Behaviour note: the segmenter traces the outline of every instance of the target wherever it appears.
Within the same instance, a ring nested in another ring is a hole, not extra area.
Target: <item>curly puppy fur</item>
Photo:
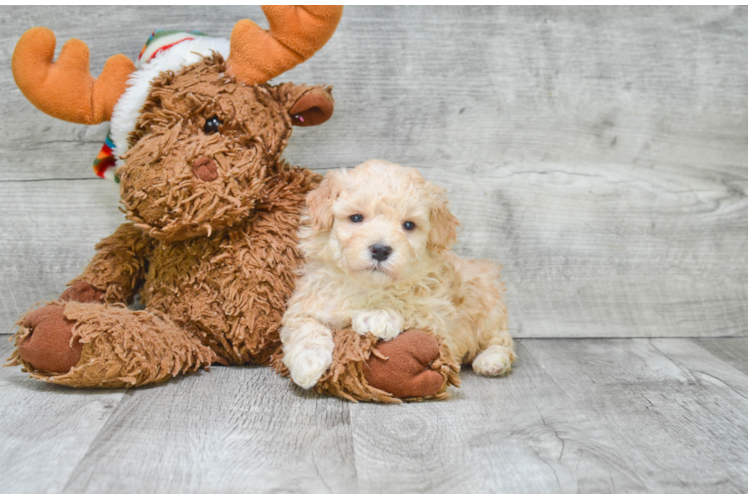
[[[378,160],[371,160],[349,171],[330,171],[319,187],[307,196],[308,214],[304,217],[299,235],[306,264],[282,321],[281,336],[285,362],[295,383],[305,388],[314,386],[333,361],[333,331],[350,327],[361,335],[371,334],[381,339],[392,339],[406,329],[428,330],[443,340],[458,363],[471,363],[476,372],[486,376],[500,375],[509,371],[515,358],[512,340],[507,330],[507,313],[504,301],[504,285],[499,282],[500,266],[487,260],[458,259],[449,249],[455,243],[458,221],[449,210],[445,190],[425,181],[417,170]]]
[[[121,178],[121,193],[128,221],[97,246],[98,252],[82,274],[71,282],[73,289],[90,287],[92,304],[65,293],[64,314],[67,320],[74,321],[72,341],[83,343],[81,361],[67,373],[51,373],[29,364],[17,350],[11,362],[22,363],[32,376],[66,385],[82,387],[141,385],[161,381],[173,375],[208,366],[213,362],[267,364],[280,346],[278,330],[287,299],[291,294],[302,257],[297,248],[297,231],[306,196],[322,178],[309,170],[289,167],[280,157],[292,132],[292,108],[311,93],[333,105],[329,88],[319,86],[279,85],[246,85],[227,75],[224,59],[216,54],[177,73],[165,72],[155,81],[130,139],[131,147],[117,173]],[[130,302],[138,292],[147,308],[139,313],[115,305]],[[24,319],[15,338],[18,345],[34,332]],[[222,122],[217,133],[205,133],[205,122],[215,116]]]

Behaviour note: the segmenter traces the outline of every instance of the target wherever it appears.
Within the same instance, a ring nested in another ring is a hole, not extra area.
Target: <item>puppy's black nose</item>
[[[376,260],[380,262],[387,260],[387,259],[392,252],[392,248],[389,246],[381,244],[375,244],[369,247],[372,253],[372,257]]]

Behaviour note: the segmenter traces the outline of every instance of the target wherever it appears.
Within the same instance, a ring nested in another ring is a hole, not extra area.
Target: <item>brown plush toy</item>
[[[264,83],[313,55],[332,36],[342,13],[342,6],[280,6],[263,8],[271,28],[266,32],[247,19],[236,23],[230,41],[194,32],[155,32],[135,64],[122,54],[110,58],[98,80],[88,70],[88,47],[77,39],[68,41],[54,64],[55,36],[47,28],[33,28],[24,34],[13,53],[13,73],[19,88],[36,107],[54,117],[86,125],[111,120],[110,138],[95,165],[98,175],[118,179],[128,221],[97,245],[95,257],[58,300],[30,311],[20,320],[11,364],[21,364],[35,378],[74,387],[123,387],[154,383],[213,364],[269,363],[280,347],[278,329],[300,262],[296,234],[306,195],[321,179],[311,171],[287,165],[280,157],[295,125],[306,126],[324,123],[334,112],[330,87],[283,84],[272,86]],[[393,401],[399,398],[443,397],[447,382],[457,383],[456,373],[435,339],[420,331],[404,334],[387,346],[374,346],[373,340],[339,331],[336,359],[317,390],[353,399]],[[125,307],[139,292],[146,310],[134,311]]]

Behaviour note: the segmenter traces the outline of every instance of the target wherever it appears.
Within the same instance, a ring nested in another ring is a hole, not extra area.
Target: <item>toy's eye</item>
[[[411,231],[415,229],[416,225],[411,221],[405,221],[403,224],[403,228],[408,231]]]
[[[350,215],[350,220],[355,223],[358,223],[363,221],[363,215],[359,214],[355,214],[351,216]]]
[[[222,123],[216,115],[206,120],[204,128],[204,132],[207,134],[211,134],[219,132],[219,128]]]

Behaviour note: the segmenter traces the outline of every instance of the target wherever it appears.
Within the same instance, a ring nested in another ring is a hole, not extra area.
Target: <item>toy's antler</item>
[[[269,31],[262,30],[254,22],[245,19],[236,23],[231,36],[231,50],[228,60],[228,69],[238,80],[247,84],[256,84],[263,83],[277,76],[309,58],[327,42],[334,32],[342,15],[343,6],[262,6],[269,23]]]
[[[57,62],[53,62],[56,39],[52,31],[42,27],[36,27],[25,32],[17,44],[12,57],[12,70],[16,83],[28,100],[43,112],[60,119],[76,123],[95,124],[110,119],[113,108],[120,96],[124,93],[128,76],[136,69],[132,61],[121,53],[108,59],[99,78],[94,78],[89,71],[89,50],[85,43],[76,39],[69,40],[63,47]]]

